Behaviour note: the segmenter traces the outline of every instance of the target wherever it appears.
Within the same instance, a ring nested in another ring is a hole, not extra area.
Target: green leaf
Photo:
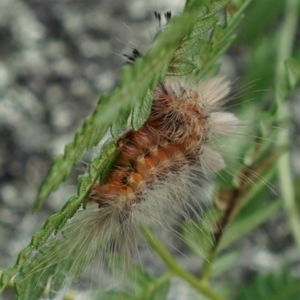
[[[203,77],[207,77],[208,74],[212,74],[210,73],[210,69],[214,68],[217,62],[218,57],[220,57],[229,47],[232,44],[236,37],[237,36],[233,35],[225,41],[222,45],[218,45],[217,49],[214,53],[212,57],[210,57],[209,61],[204,67],[203,65],[202,75]]]
[[[258,276],[253,283],[243,289],[238,296],[237,300],[267,300],[293,300],[300,299],[300,278],[293,277],[289,268],[286,267],[278,272],[273,272],[267,275]]]
[[[233,32],[242,19],[244,14],[242,13],[250,2],[250,0],[242,2],[239,6],[235,6],[237,10],[235,10],[229,15],[227,15],[225,25],[215,25],[210,38],[210,48],[206,51],[202,49],[198,51],[199,55],[198,61],[199,60],[196,74],[196,78],[200,80],[215,75],[219,68],[219,64],[218,59],[228,48],[232,44],[236,37],[235,35],[232,35]],[[213,3],[216,5],[216,9],[222,8],[228,1],[221,1]],[[210,17],[211,15],[208,10],[203,16]]]
[[[183,233],[184,239],[188,245],[194,253],[202,258],[206,258],[211,248],[214,243],[214,240],[212,234],[212,229],[219,218],[221,213],[215,209],[207,210],[202,220],[199,224],[192,221],[188,220],[184,222],[183,227]]]
[[[98,102],[97,106],[92,116],[87,118],[84,122],[83,126],[77,131],[74,138],[72,142],[66,145],[64,152],[64,154],[55,158],[51,168],[46,178],[43,182],[38,192],[38,194],[31,211],[36,211],[41,205],[44,200],[49,194],[50,192],[55,191],[58,187],[69,175],[71,171],[73,166],[79,161],[84,151],[93,147],[96,146],[106,133],[108,129],[108,125],[104,124],[97,126],[93,126],[93,120],[100,114],[102,114],[103,107],[107,104],[108,98],[106,94],[103,94],[100,98]]]
[[[210,1],[212,2],[208,5],[204,6],[200,14],[201,18],[207,18],[215,14],[222,9],[228,4],[229,0],[222,0],[218,1]]]
[[[214,14],[215,14],[225,7],[228,3],[230,1],[226,0],[220,0],[218,1],[214,1],[209,8],[209,12],[205,15],[205,17],[209,17]]]
[[[177,49],[174,56],[174,60],[172,61],[180,60],[182,55],[183,56],[185,60],[187,56],[192,58],[196,56],[198,56],[201,51],[207,51],[210,47],[210,41],[206,39],[202,38],[198,36],[195,36],[184,40],[183,41]]]
[[[148,90],[148,91],[146,95],[143,100],[143,101],[136,103],[132,111],[131,124],[132,128],[136,131],[140,129],[146,121],[148,118],[150,114],[152,106],[153,95],[153,91]]]
[[[216,25],[219,20],[219,18],[215,16],[214,16],[203,19],[199,19],[199,20],[194,27],[192,33],[191,32],[191,37],[197,36],[198,35],[202,35],[211,29]]]
[[[85,176],[80,178],[80,182],[84,178],[85,183],[80,185],[77,196],[71,197],[64,206],[61,211],[49,217],[42,228],[38,232],[33,235],[31,242],[27,247],[20,252],[16,264],[3,272],[0,284],[0,290],[2,290],[8,283],[11,277],[15,275],[17,271],[21,268],[24,263],[28,264],[30,269],[32,260],[31,260],[30,256],[34,251],[38,251],[47,241],[51,234],[55,233],[60,230],[79,208],[84,200],[87,196],[92,185],[101,177],[105,176],[109,167],[119,154],[114,142],[112,141],[104,146],[99,157],[95,157],[91,162],[88,172]],[[39,281],[41,285],[46,284],[46,274],[43,282]],[[44,272],[48,273],[48,270]],[[92,175],[91,170],[93,170]]]
[[[297,83],[299,82],[300,76],[300,64],[297,60],[293,58],[288,58],[285,63],[286,69],[286,73],[288,85],[289,89],[291,90],[295,88]]]
[[[127,127],[128,119],[130,114],[130,110],[128,109],[124,109],[126,110],[121,111],[116,121],[114,121],[111,127],[111,135],[116,139],[118,139],[123,132],[124,132]]]
[[[89,166],[88,170],[89,174],[90,174],[92,174],[91,170],[94,169],[94,171],[96,170],[93,177],[92,175],[91,176],[93,179],[92,183],[94,184],[97,179],[101,185],[102,184],[106,182],[108,177],[111,172],[111,169],[113,165],[119,156],[120,154],[119,149],[117,149],[114,141],[109,142],[111,143],[107,143],[107,149],[110,149],[109,150],[105,156],[102,154],[99,156],[94,158]],[[105,149],[104,148],[102,153],[106,153],[104,151]],[[98,167],[101,166],[101,168]]]
[[[214,277],[220,276],[222,274],[232,268],[234,264],[236,264],[237,261],[239,256],[240,256],[240,253],[236,251],[228,253],[216,258],[217,259],[213,261],[212,268],[211,276]]]
[[[277,200],[272,203],[260,208],[259,210],[255,210],[250,213],[246,216],[235,221],[234,221],[227,226],[220,244],[219,250],[223,249],[227,247],[231,244],[238,239],[242,237],[257,227],[271,217],[275,213],[277,212],[282,205],[282,200]],[[247,208],[244,209],[247,210]]]
[[[172,64],[169,69],[168,72],[170,75],[181,76],[191,73],[195,68],[196,67],[194,63],[192,62],[193,61],[180,59],[180,60],[172,62]]]
[[[40,299],[41,297],[44,293],[45,292],[45,288],[50,277],[54,270],[55,266],[51,266],[53,267],[48,269],[42,272],[38,273],[38,276],[37,276],[31,280],[26,280],[26,273],[24,277],[25,278],[22,278],[16,277],[15,282],[15,288],[17,295],[17,300],[21,300]],[[27,278],[31,278],[31,276],[27,274]],[[34,261],[32,261],[32,265],[35,266]],[[31,270],[26,270],[29,271]]]

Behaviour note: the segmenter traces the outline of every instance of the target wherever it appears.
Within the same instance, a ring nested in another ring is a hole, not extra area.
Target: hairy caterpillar
[[[40,253],[33,257],[36,261],[36,268],[31,272],[41,272],[41,277],[52,276],[52,287],[59,281],[58,277],[76,277],[92,260],[98,254],[103,257],[109,252],[118,252],[123,258],[125,262],[130,261],[137,248],[140,232],[139,225],[165,224],[167,216],[185,212],[185,207],[190,207],[190,200],[201,207],[201,196],[204,183],[219,170],[225,167],[222,156],[212,148],[214,139],[220,135],[230,135],[235,132],[238,122],[237,118],[233,114],[222,111],[223,100],[228,94],[230,90],[228,81],[220,77],[201,82],[196,82],[191,75],[177,76],[170,75],[155,88],[152,107],[149,118],[139,130],[135,131],[129,128],[116,142],[120,155],[113,166],[107,182],[103,184],[98,183],[93,186],[89,196],[85,201],[85,209],[80,210],[67,224],[60,233],[49,240]],[[132,55],[127,57],[131,63],[141,54],[135,48]],[[157,18],[161,28],[161,19],[158,13]],[[167,22],[171,17],[169,12],[166,16]]]

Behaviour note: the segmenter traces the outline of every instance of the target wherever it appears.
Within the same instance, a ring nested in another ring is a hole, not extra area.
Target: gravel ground
[[[179,12],[183,5],[183,1],[138,1],[54,0],[1,0],[0,5],[0,151],[0,269],[5,268],[14,262],[20,250],[28,244],[30,237],[44,222],[47,217],[61,208],[63,204],[76,190],[76,176],[85,170],[85,161],[89,160],[91,153],[85,154],[82,161],[74,170],[71,177],[58,191],[51,195],[38,213],[31,215],[30,210],[38,188],[50,167],[53,158],[62,152],[65,144],[71,140],[75,131],[92,111],[101,92],[108,92],[117,84],[124,61],[120,54],[129,53],[134,44],[144,52],[155,33],[153,10],[163,11],[170,10]],[[246,281],[257,272],[281,264],[287,256],[291,262],[297,262],[297,254],[289,235],[289,228],[281,215],[278,215],[238,245],[243,252],[232,278],[242,278]],[[300,118],[299,104],[296,98],[292,103],[294,110],[295,161],[296,172],[300,170],[300,161],[296,151],[300,146],[299,138]],[[190,299],[190,289],[175,279],[169,299]],[[145,249],[144,259],[146,267],[154,274],[160,273],[164,266]],[[188,260],[179,255],[186,267],[197,272],[200,267],[191,254]],[[233,60],[229,56],[225,60],[229,76],[237,76]],[[12,299],[6,294],[7,299]]]

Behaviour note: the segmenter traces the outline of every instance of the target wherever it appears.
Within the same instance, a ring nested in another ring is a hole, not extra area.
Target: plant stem
[[[144,236],[149,244],[156,252],[168,267],[173,274],[178,276],[187,282],[192,286],[198,291],[210,299],[215,300],[224,300],[226,299],[216,294],[210,287],[207,282],[203,281],[199,281],[198,279],[188,272],[182,268],[165,248],[159,241],[151,232],[147,227],[141,225],[141,230]]]
[[[288,120],[289,116],[288,104],[285,100],[287,93],[285,85],[286,79],[286,73],[284,64],[287,58],[291,56],[297,25],[299,0],[286,0],[285,18],[281,28],[279,31],[278,44],[279,44],[277,57],[277,61],[275,83],[275,96],[277,107],[277,120],[280,122]],[[293,184],[292,173],[290,165],[290,153],[288,152],[283,154],[278,161],[278,173],[280,185],[284,200],[284,205],[288,216],[294,239],[300,253],[300,226],[299,213],[297,208],[295,192]],[[287,125],[286,127],[279,131],[278,140],[279,145],[289,142],[289,130]]]

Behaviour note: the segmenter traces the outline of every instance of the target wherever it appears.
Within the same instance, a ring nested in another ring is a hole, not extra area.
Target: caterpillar
[[[186,208],[203,207],[203,187],[217,172],[226,166],[221,154],[214,147],[214,140],[220,136],[232,136],[240,123],[234,114],[224,111],[223,106],[230,91],[230,83],[225,78],[217,77],[202,81],[195,80],[192,74],[177,76],[171,73],[155,88],[150,115],[141,128],[136,131],[129,127],[115,142],[120,155],[111,168],[110,173],[105,183],[95,183],[84,203],[84,209],[79,210],[57,235],[53,235],[39,253],[33,255],[36,267],[32,272],[40,272],[40,277],[52,277],[51,286],[60,288],[60,278],[75,279],[98,254],[102,262],[108,252],[121,254],[125,265],[131,261],[136,251],[141,236],[140,225],[150,226],[157,224],[168,227],[170,218],[180,214],[186,217]],[[126,56],[128,62],[134,65],[134,60],[142,55],[138,50],[134,49],[131,55]],[[163,30],[160,14],[156,13],[159,29]],[[168,12],[165,16],[168,24],[172,14]]]
[[[168,209],[180,211],[188,203],[187,195],[191,195],[191,190],[203,188],[203,182],[225,166],[222,156],[210,146],[211,141],[218,135],[229,135],[235,132],[239,120],[232,114],[220,110],[222,100],[229,90],[228,83],[221,78],[215,78],[192,87],[185,79],[167,79],[156,88],[150,115],[143,127],[137,131],[130,129],[120,137],[117,143],[120,154],[106,183],[94,185],[86,204],[97,204],[99,210],[109,217],[104,220],[103,228],[108,228],[113,223],[111,216],[115,221],[115,232],[113,236],[120,232],[125,237],[129,231],[131,235],[139,226],[139,222],[149,220],[145,223],[160,222],[164,217],[164,212]],[[121,248],[124,242],[129,241],[135,249],[135,244],[129,236],[117,245]]]

